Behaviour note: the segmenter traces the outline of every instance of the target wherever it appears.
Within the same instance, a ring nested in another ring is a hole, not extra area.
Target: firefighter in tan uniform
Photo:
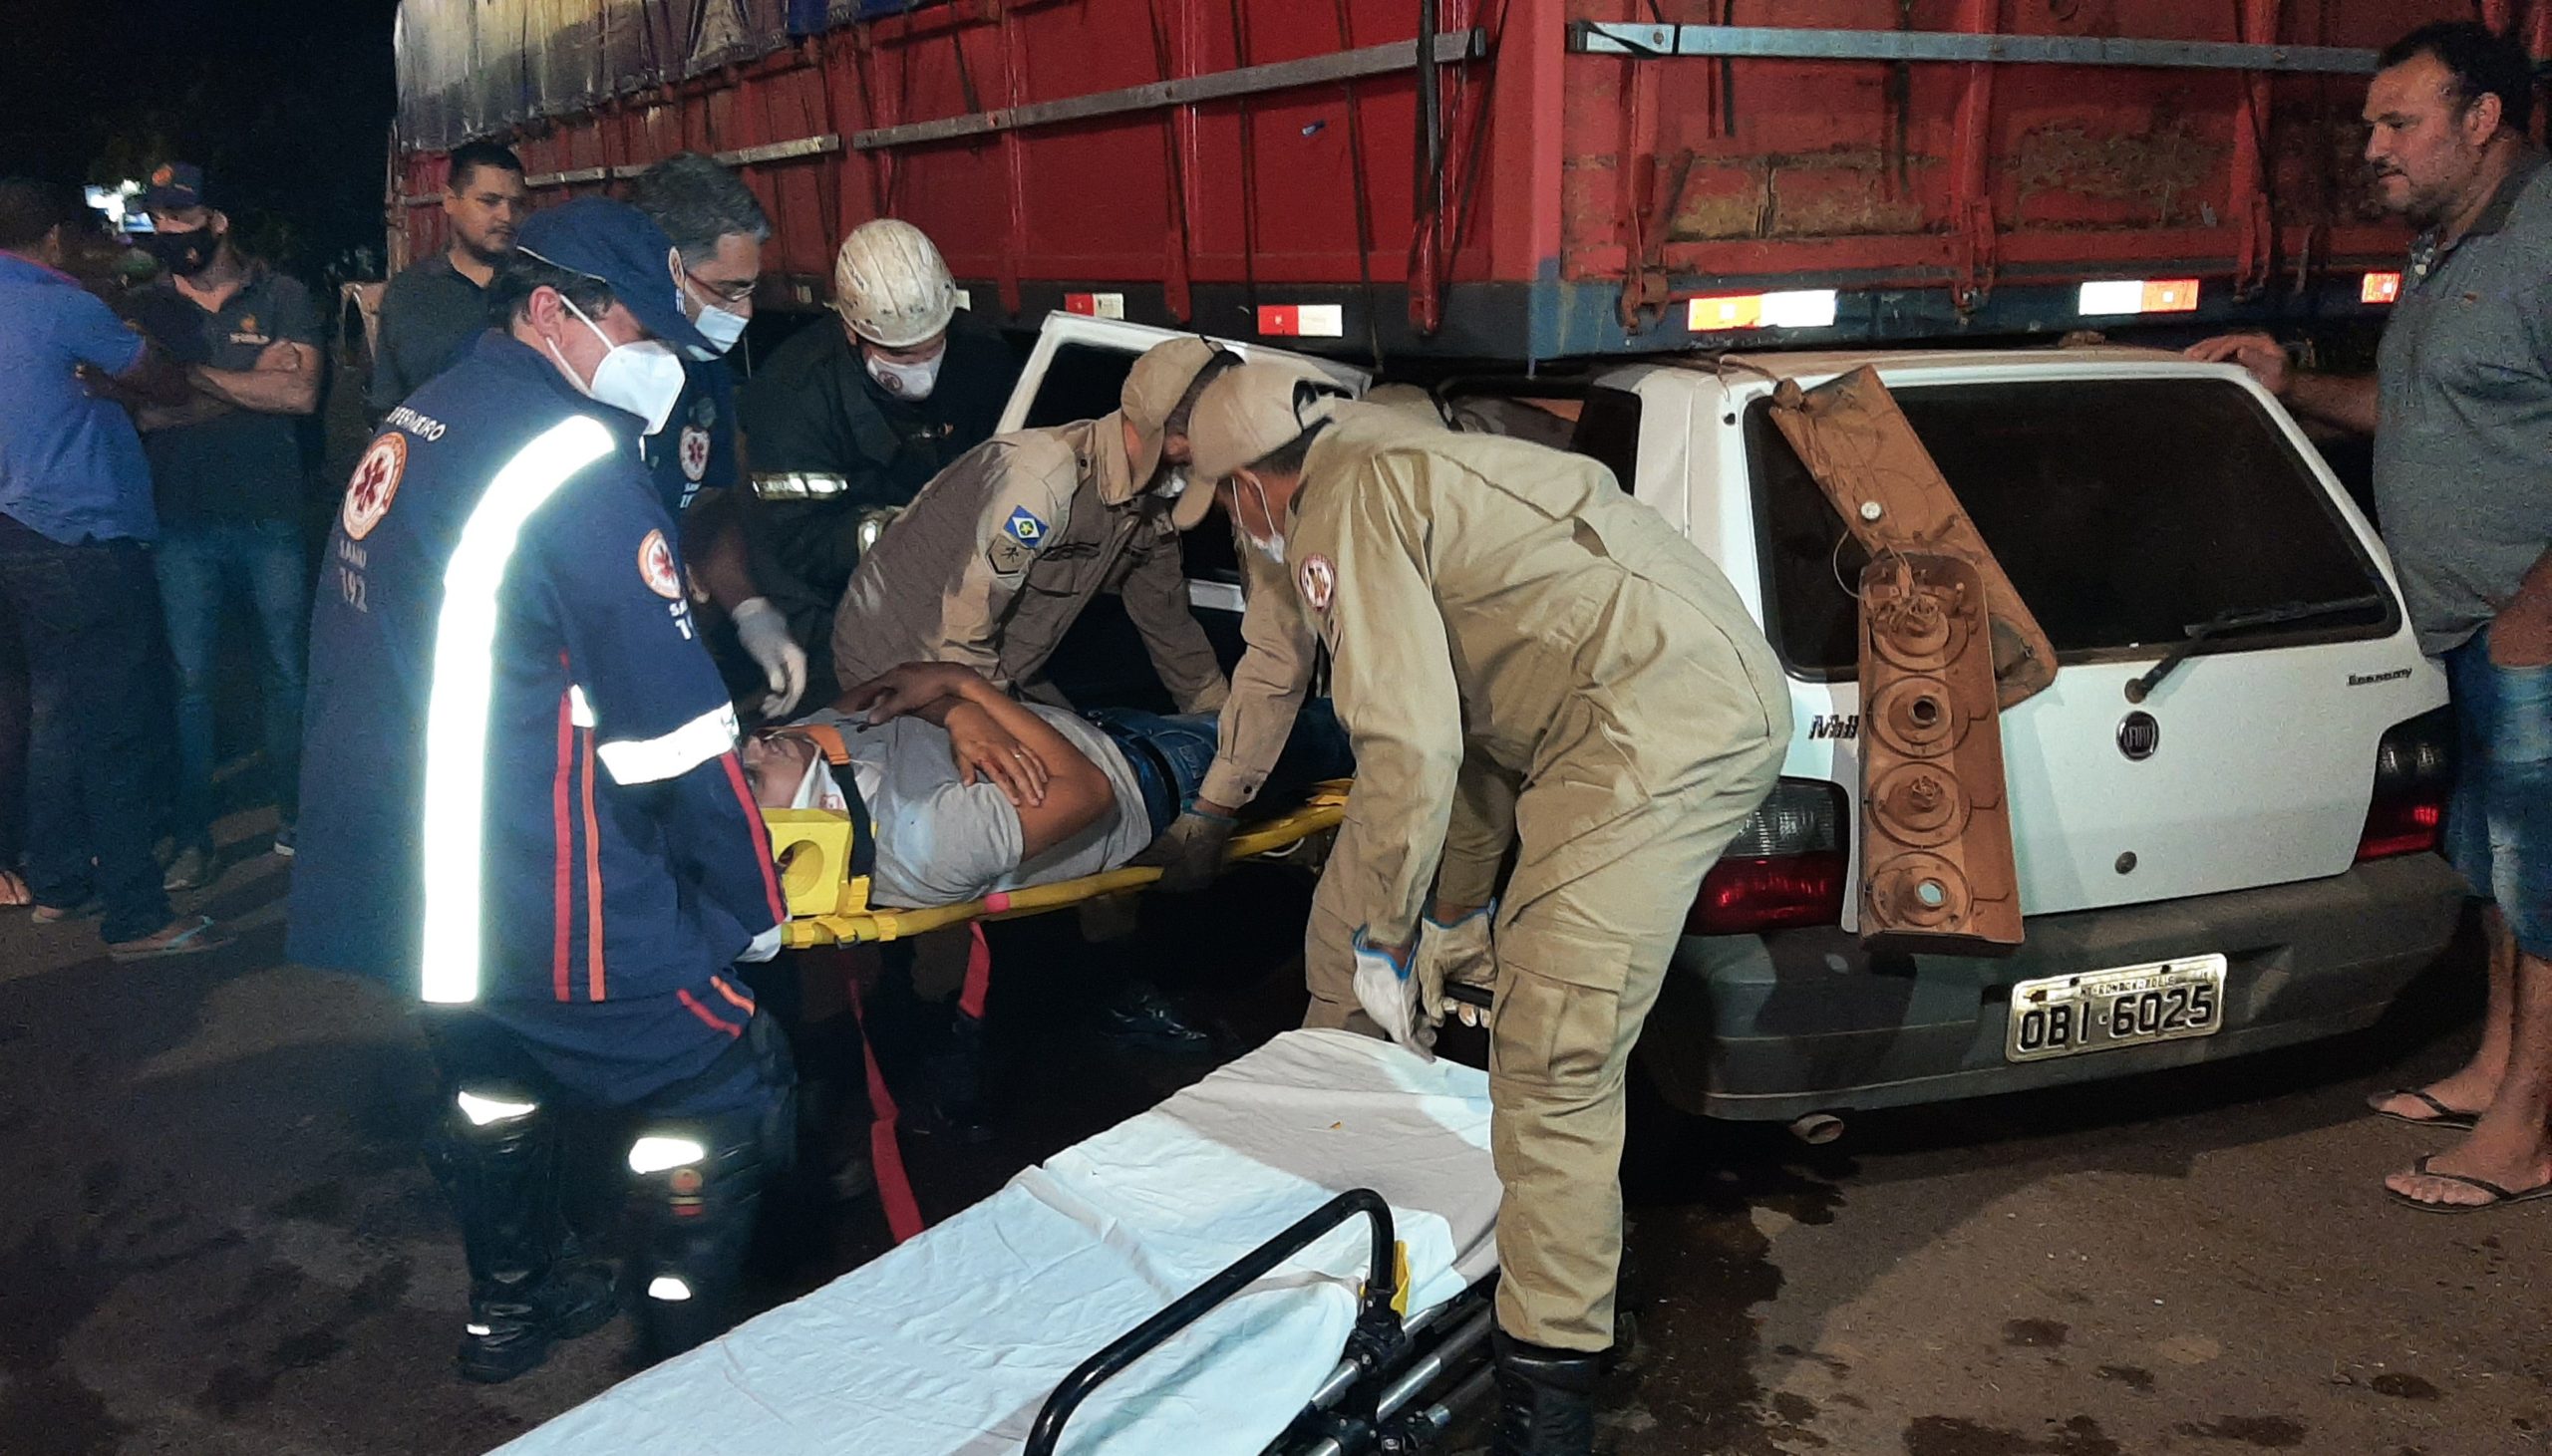
[[[1358,758],[1357,784],[1313,906],[1306,948],[1313,1025],[1362,1025],[1358,1013],[1430,1056],[1447,980],[1495,986],[1489,1028],[1493,1157],[1505,1191],[1498,1223],[1499,1456],[1578,1456],[1592,1450],[1592,1385],[1610,1342],[1622,1226],[1619,1181],[1626,1063],[1705,872],[1772,786],[1789,733],[1788,698],[1772,650],[1717,567],[1591,459],[1519,440],[1434,429],[1395,411],[1334,401],[1318,382],[1278,365],[1252,363],[1213,381],[1193,411],[1194,463],[1259,551],[1288,565],[1301,611],[1333,657],[1333,695]],[[1510,841],[1517,857],[1501,899],[1491,900]]]
[[[1063,703],[1042,680],[1044,668],[1076,619],[1101,592],[1116,593],[1179,712],[1219,712],[1220,748],[1197,797],[1134,863],[1165,866],[1164,885],[1192,889],[1218,873],[1238,809],[1254,796],[1282,753],[1311,673],[1312,648],[1295,623],[1283,622],[1284,579],[1252,575],[1253,598],[1274,604],[1244,622],[1245,657],[1229,682],[1189,605],[1178,537],[1208,514],[1213,492],[1201,484],[1188,490],[1186,417],[1199,390],[1238,358],[1196,337],[1166,340],[1136,360],[1121,391],[1119,411],[1094,421],[999,436],[966,453],[931,480],[862,557],[833,618],[832,649],[837,682],[851,689],[907,661],[945,661],[971,666],[1005,691]],[[1166,1051],[1210,1050],[1210,1038],[1147,984],[1134,979],[1104,1012],[1115,1032]]]

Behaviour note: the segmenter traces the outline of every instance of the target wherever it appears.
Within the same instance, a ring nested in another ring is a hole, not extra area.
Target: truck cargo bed
[[[1938,0],[1436,0],[1431,35],[1403,0],[960,0],[903,7],[890,0],[406,0],[399,21],[401,104],[390,196],[394,258],[437,248],[445,153],[466,137],[503,136],[523,153],[543,198],[609,187],[677,148],[707,149],[742,167],[778,225],[769,305],[812,307],[825,295],[832,247],[848,226],[881,213],[908,217],[936,237],[981,313],[1022,326],[1053,307],[1294,341],[1344,354],[1409,353],[1513,361],[1716,346],[1983,337],[2154,320],[2378,316],[2403,235],[2365,205],[2357,113],[2376,49],[2417,23],[2465,15],[2452,0],[2088,0],[2062,6]],[[2552,0],[2485,6],[2548,48]]]

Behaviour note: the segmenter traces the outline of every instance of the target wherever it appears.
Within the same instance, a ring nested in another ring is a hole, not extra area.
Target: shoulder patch
[[[341,523],[349,539],[362,541],[378,524],[392,504],[402,476],[408,449],[407,436],[395,428],[377,437],[358,462],[350,478],[341,512]]]
[[[1033,549],[1005,536],[996,537],[988,548],[988,558],[994,570],[1000,574],[1015,574],[1024,569],[1034,558]]]
[[[670,600],[679,600],[683,594],[682,584],[674,563],[671,549],[661,529],[651,529],[639,545],[637,563],[642,580],[655,593]]]
[[[1306,557],[1298,568],[1297,581],[1303,596],[1316,611],[1326,611],[1333,600],[1337,578],[1333,562],[1324,555],[1316,553]]]
[[[1049,531],[1048,523],[1024,506],[1015,508],[1002,528],[1003,534],[1030,552],[1045,544]]]
[[[710,431],[702,425],[694,424],[684,428],[679,438],[679,462],[683,477],[696,484],[704,478],[710,461],[712,438]]]

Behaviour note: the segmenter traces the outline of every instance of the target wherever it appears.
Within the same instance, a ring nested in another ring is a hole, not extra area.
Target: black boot
[[[1492,1332],[1500,1410],[1491,1456],[1593,1456],[1594,1394],[1602,1359],[1600,1354],[1550,1348],[1516,1340],[1500,1329]]]
[[[473,1310],[456,1357],[461,1375],[476,1382],[501,1383],[540,1365],[553,1343],[588,1333],[610,1320],[617,1311],[618,1290],[611,1265],[601,1260],[583,1259],[554,1263],[539,1282],[514,1297],[473,1301]]]
[[[608,1265],[582,1257],[560,1214],[553,1119],[517,1093],[488,1097],[466,1090],[428,1140],[428,1160],[453,1202],[462,1229],[471,1277],[471,1309],[456,1358],[463,1376],[489,1383],[512,1379],[540,1364],[552,1343],[597,1329],[615,1313],[615,1285]]]

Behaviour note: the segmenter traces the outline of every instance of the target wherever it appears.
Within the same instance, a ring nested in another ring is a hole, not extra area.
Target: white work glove
[[[1421,988],[1421,1008],[1428,1020],[1439,1026],[1448,1014],[1469,1027],[1486,1024],[1487,1010],[1464,1002],[1448,1000],[1443,993],[1446,985],[1463,985],[1494,990],[1496,974],[1491,935],[1494,906],[1492,901],[1446,924],[1430,917],[1423,919],[1414,957],[1414,972]]]
[[[752,964],[766,963],[774,959],[782,948],[786,922],[774,926],[757,936],[737,957],[740,962]]]
[[[1353,986],[1362,1009],[1385,1029],[1392,1039],[1432,1061],[1436,1025],[1422,1014],[1420,988],[1409,964],[1368,943],[1364,929],[1360,928],[1350,940],[1355,966]]]
[[[792,710],[805,690],[808,667],[806,655],[791,636],[785,616],[765,597],[756,596],[740,603],[729,613],[742,647],[765,673],[770,693],[762,700],[761,710],[765,718],[780,718]]]

